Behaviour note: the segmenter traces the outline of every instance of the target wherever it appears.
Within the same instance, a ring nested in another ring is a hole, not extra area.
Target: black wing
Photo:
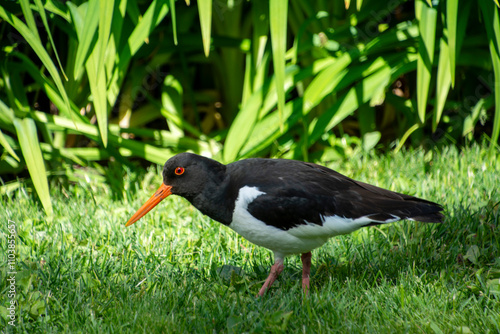
[[[411,219],[424,222],[443,222],[442,207],[438,204],[412,196],[394,192],[361,182],[356,181],[325,167],[310,163],[286,160],[274,160],[268,159],[264,165],[261,161],[258,165],[259,169],[253,171],[244,177],[244,184],[258,187],[264,194],[258,197],[248,205],[248,210],[253,216],[267,224],[286,230],[302,224],[310,223],[322,225],[322,217],[334,215],[347,218],[369,217],[373,222],[366,225],[379,224],[396,219]],[[249,159],[245,162],[252,164],[253,159]]]

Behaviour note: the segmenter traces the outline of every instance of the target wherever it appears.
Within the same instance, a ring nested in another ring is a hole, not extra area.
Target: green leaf
[[[38,8],[39,13],[43,23],[53,50],[61,72],[67,82],[68,79],[64,71],[64,69],[62,65],[57,51],[55,42],[54,42],[50,28],[49,28],[47,16],[45,12],[45,9],[41,0],[35,0],[35,2]]]
[[[35,122],[29,118],[22,119],[24,120],[15,119],[14,122],[20,147],[25,160],[32,181],[35,189],[47,215],[52,215],[52,209],[45,166],[40,147]]]
[[[252,12],[253,34],[253,55],[254,65],[256,69],[261,65],[264,56],[268,38],[269,28],[269,5],[268,1],[256,1],[252,3]]]
[[[178,119],[182,117],[183,109],[183,88],[181,84],[175,77],[171,75],[167,75],[163,83],[162,90],[162,96],[161,94],[163,108],[160,110],[166,119],[169,128],[172,133],[180,135],[184,135],[184,132],[182,128],[182,124],[179,124],[171,119],[170,115],[175,115]]]
[[[19,162],[20,162],[20,160],[19,158],[8,142],[4,135],[2,131],[0,129],[0,143],[9,154]]]
[[[53,80],[64,102],[71,117],[73,117],[70,112],[70,104],[69,99],[65,90],[57,69],[53,63],[49,55],[43,46],[37,38],[23,22],[15,16],[5,10],[4,7],[0,6],[0,17],[8,23],[18,31],[33,49],[46,68]]]
[[[133,156],[140,157],[153,163],[162,164],[170,157],[174,154],[172,150],[158,147],[135,140],[125,139],[118,135],[109,134],[109,142],[112,147],[118,148],[123,156]],[[95,125],[78,123],[78,127],[70,120],[60,116],[47,114],[42,112],[33,112],[33,118],[37,121],[51,126],[52,129],[66,129],[84,135],[94,141],[98,141],[99,131]],[[162,141],[170,142],[172,146],[182,149],[188,149],[205,154],[212,153],[219,148],[210,147],[206,142],[191,140],[169,134],[165,131],[148,130],[130,129],[126,130],[142,136],[162,137]],[[110,127],[115,131],[120,130],[117,125]],[[179,145],[174,144],[179,143]]]
[[[171,12],[172,21],[173,37],[174,41],[174,45],[178,45],[177,32],[176,12],[175,4],[175,0],[169,0],[169,5]]]
[[[107,57],[113,59],[115,58],[115,54],[106,54],[107,49],[110,36],[113,17],[114,9],[114,0],[108,0],[104,1],[99,1],[99,18],[98,41],[96,47],[98,47],[98,59],[100,60],[98,63],[97,72],[103,71],[103,69],[105,62],[101,61]]]
[[[14,113],[14,111],[8,106],[7,106],[0,98],[0,122],[10,126],[11,124],[12,126],[15,118]]]
[[[75,124],[82,122],[89,122],[89,120],[80,114],[76,106],[70,101],[70,108],[68,111],[67,106],[62,98],[58,93],[52,82],[39,70],[33,62],[27,55],[17,52],[13,52],[12,54],[21,60],[21,65],[23,69],[30,74],[35,81],[45,92],[47,96],[62,114],[67,115],[71,115],[71,119],[76,122]]]
[[[389,84],[391,75],[391,67],[386,63],[381,69],[366,78],[355,86],[353,87],[323,114],[310,125],[309,130],[308,146],[310,146],[319,139],[324,132],[328,131],[338,124],[363,104],[369,101],[374,93],[382,86],[386,87]]]
[[[284,88],[285,72],[285,62],[286,44],[287,26],[288,4],[288,0],[270,0],[269,6],[270,28],[270,32],[273,55],[273,65],[276,83],[278,102],[278,109],[280,116],[280,126],[283,120],[282,117],[285,104],[285,92]]]
[[[429,6],[421,0],[415,0],[415,13],[416,17],[419,22],[419,29],[420,33],[418,54],[417,73],[417,103],[418,115],[421,122],[424,123],[431,78],[432,67],[434,55],[436,28],[437,14],[437,10]]]
[[[237,115],[230,128],[225,142],[223,153],[223,161],[227,162],[231,162],[235,160],[241,148],[245,143],[254,127],[259,113],[259,109],[262,104],[262,94],[257,93],[252,95],[244,106]]]
[[[436,95],[436,101],[433,116],[432,127],[432,131],[435,132],[440,121],[441,117],[444,107],[451,85],[452,79],[450,71],[451,67],[450,68],[449,48],[444,38],[441,38],[440,43],[440,50],[438,68],[437,76]]]
[[[486,112],[487,109],[493,104],[493,100],[494,96],[491,95],[486,99],[481,98],[475,105],[472,109],[471,113],[464,119],[463,125],[462,136],[465,136],[470,133],[473,132],[477,122],[481,114]]]
[[[395,153],[399,152],[410,135],[415,131],[420,128],[420,126],[417,122],[416,124],[413,124],[405,133],[400,140],[397,146],[394,151]]]
[[[99,20],[98,41],[95,45],[93,50],[87,61],[86,67],[93,99],[96,117],[104,147],[107,147],[108,135],[108,114],[107,91],[106,73],[104,70],[104,61],[109,40],[114,9],[114,0],[108,0],[106,1],[99,1]],[[109,54],[108,57],[115,58],[115,54]]]
[[[450,70],[451,82],[452,87],[454,87],[455,81],[455,72],[456,56],[457,46],[456,42],[457,38],[457,32],[458,10],[458,6],[459,0],[453,1],[446,1],[446,24],[448,36],[447,41],[448,41],[447,45],[449,49],[449,66]]]
[[[108,139],[108,128],[107,130],[108,120],[107,114],[108,108],[106,91],[106,80],[104,71],[97,72],[96,69],[98,66],[99,61],[96,54],[94,52],[89,58],[86,65],[90,88],[93,99],[93,103],[103,145],[106,147]]]
[[[363,0],[356,0],[356,8],[358,12],[361,11],[362,3],[363,5]]]
[[[30,6],[29,0],[20,0],[20,3],[22,11],[28,27],[35,37],[38,42],[41,43],[41,41],[40,37],[38,33],[38,29],[31,9]]]
[[[112,76],[109,82],[108,86],[114,86],[118,84],[121,78],[126,71],[132,57],[144,43],[150,34],[169,12],[169,8],[164,1],[154,0],[150,5],[143,16],[134,29],[128,38],[127,41],[121,50],[119,50],[119,63],[115,68]],[[135,1],[131,1],[130,3],[135,3]],[[127,12],[131,9],[127,8]]]
[[[91,52],[91,44],[96,32],[99,22],[98,7],[99,1],[95,0],[89,0],[89,3],[84,3],[76,9],[74,6],[68,6],[74,17],[77,13],[77,9],[80,16],[84,16],[83,26],[80,30],[75,24],[75,30],[76,30],[79,42],[73,71],[75,80],[78,80],[83,73],[84,66]],[[74,20],[75,23],[79,21]]]
[[[362,137],[364,138],[365,134],[374,132],[376,128],[376,115],[375,108],[367,104],[363,104],[357,111],[358,116],[358,120],[360,132]]]
[[[366,133],[363,135],[362,142],[363,151],[368,152],[373,149],[380,140],[381,138],[381,134],[378,130],[373,132]]]
[[[345,69],[351,64],[353,59],[359,54],[356,50],[353,54],[345,53],[334,61],[331,65],[327,67],[318,74],[308,86],[304,93],[304,113],[306,113],[318,104],[326,95],[331,93],[333,88],[337,85],[341,78],[338,74]]]
[[[210,49],[210,45],[212,17],[212,0],[198,0],[198,7],[202,37],[204,52],[206,57],[210,56],[209,55]]]
[[[500,22],[498,10],[492,2],[488,0],[481,0],[479,1],[481,8],[489,42],[489,47],[493,66],[493,70],[496,84],[493,84],[495,99],[495,114],[493,122],[493,129],[491,137],[491,148],[495,147],[500,134],[500,84],[497,83],[500,81]]]

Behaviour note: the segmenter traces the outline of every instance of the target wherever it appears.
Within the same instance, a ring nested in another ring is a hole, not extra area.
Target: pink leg
[[[303,266],[302,283],[302,287],[305,294],[308,295],[309,289],[310,274],[311,262],[311,253],[312,252],[302,253],[301,258]]]
[[[274,264],[271,268],[270,274],[269,275],[264,284],[260,290],[257,296],[257,297],[262,296],[264,295],[268,288],[272,285],[284,268],[283,259],[277,258]]]

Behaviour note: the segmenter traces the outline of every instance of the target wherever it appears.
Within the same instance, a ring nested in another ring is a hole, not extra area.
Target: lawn
[[[425,224],[408,221],[360,230],[350,235],[333,238],[321,248],[313,251],[312,290],[308,298],[303,295],[300,284],[301,264],[298,256],[287,259],[283,273],[264,298],[255,298],[274,260],[268,250],[253,246],[226,227],[202,215],[182,198],[171,196],[139,222],[128,228],[124,227],[125,222],[156,189],[161,181],[158,168],[127,173],[123,182],[128,194],[124,200],[114,200],[108,186],[83,180],[66,188],[51,187],[55,215],[47,220],[39,205],[24,187],[1,199],[0,230],[3,240],[15,240],[16,254],[13,263],[8,256],[9,242],[1,242],[0,308],[2,327],[11,332],[45,333],[52,332],[93,333],[296,332],[316,333],[347,332],[475,333],[500,332],[500,210],[500,154],[478,145],[461,151],[447,147],[438,152],[416,150],[384,155],[356,153],[350,159],[325,164],[348,176],[383,187],[435,201],[444,205],[446,218],[443,224]],[[10,300],[16,300],[14,327],[8,324]],[[9,279],[12,267],[16,270],[14,294]],[[18,235],[9,239],[13,225]]]

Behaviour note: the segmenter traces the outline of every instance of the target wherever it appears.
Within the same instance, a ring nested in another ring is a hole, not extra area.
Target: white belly
[[[250,214],[247,209],[249,203],[259,196],[266,193],[260,191],[255,187],[246,187],[240,189],[233,214],[233,218],[229,227],[249,241],[255,244],[272,250],[275,254],[275,256],[282,257],[294,254],[299,254],[308,252],[323,245],[329,238],[337,235],[346,234],[358,229],[372,220],[362,217],[355,219],[344,218],[337,216],[333,216],[323,217],[323,225],[319,225],[310,223],[298,226],[287,230],[283,230],[276,227],[267,225]]]

